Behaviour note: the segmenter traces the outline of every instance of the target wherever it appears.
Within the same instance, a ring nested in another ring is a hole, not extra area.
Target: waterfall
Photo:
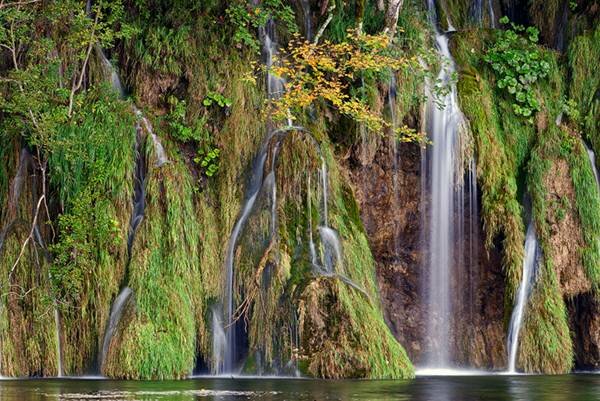
[[[132,290],[128,287],[124,287],[115,300],[112,306],[109,321],[105,333],[102,347],[99,359],[99,368],[101,369],[106,359],[112,339],[120,321],[124,308],[132,295]]]
[[[337,232],[329,227],[325,226],[320,226],[318,228],[322,244],[324,249],[323,260],[323,267],[326,273],[334,273],[336,264],[341,263],[342,259],[341,244]]]
[[[426,107],[426,131],[433,144],[424,155],[426,159],[422,163],[424,177],[421,185],[429,196],[421,199],[429,204],[427,231],[423,236],[427,247],[424,251],[427,256],[424,269],[427,273],[427,278],[424,282],[424,296],[426,315],[426,329],[427,345],[425,349],[425,364],[431,368],[449,367],[450,363],[451,349],[450,343],[456,294],[451,291],[456,274],[455,270],[464,264],[464,202],[471,203],[465,198],[464,183],[462,177],[464,160],[460,149],[461,137],[464,127],[464,118],[459,106],[456,86],[452,81],[452,77],[456,70],[449,48],[448,37],[437,30],[437,20],[434,1],[429,0],[429,17],[435,31],[436,49],[444,64],[435,81],[451,87],[442,95],[437,97],[431,82],[426,82],[426,93],[428,100]],[[471,182],[475,189],[470,189],[469,200],[476,192],[476,184],[473,178]],[[470,175],[474,177],[475,165],[471,162]],[[461,287],[463,283],[458,283],[457,287]]]
[[[511,317],[508,335],[508,348],[509,352],[508,359],[508,373],[516,373],[516,367],[519,336],[526,306],[531,289],[536,268],[538,256],[538,245],[537,238],[533,221],[531,221],[528,226],[524,248],[525,253],[523,261],[522,278],[515,299],[515,305]]]

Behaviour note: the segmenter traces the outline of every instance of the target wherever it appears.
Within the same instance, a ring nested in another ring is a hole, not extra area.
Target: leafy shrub
[[[222,108],[227,107],[231,107],[232,103],[231,99],[229,99],[224,96],[220,93],[216,92],[209,92],[205,98],[204,97],[203,104],[204,106],[209,107],[214,104],[216,104],[220,107]]]
[[[484,58],[486,62],[490,64],[498,77],[497,87],[509,93],[513,98],[513,109],[516,114],[525,117],[530,117],[536,112],[540,110],[540,103],[536,96],[533,86],[537,81],[546,77],[550,69],[550,64],[540,49],[535,45],[538,41],[539,31],[534,27],[525,28],[524,26],[510,23],[510,29],[498,33],[497,41],[488,51]],[[509,24],[508,18],[504,17],[499,20],[503,24]]]
[[[200,147],[197,152],[197,156],[194,158],[194,162],[200,166],[206,176],[211,177],[217,173],[219,166],[218,162],[220,154],[220,149],[210,147],[206,150]]]
[[[192,127],[188,122],[186,116],[186,108],[187,109],[185,100],[179,100],[175,97],[169,97],[168,101],[171,107],[171,111],[167,117],[168,123],[171,130],[171,135],[177,140],[181,142],[200,141],[208,137],[208,134],[204,127],[206,120],[205,118],[199,118]]]

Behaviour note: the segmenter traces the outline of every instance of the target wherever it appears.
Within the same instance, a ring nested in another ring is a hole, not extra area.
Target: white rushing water
[[[212,372],[214,375],[218,374],[224,370],[225,351],[227,344],[227,339],[223,328],[223,324],[221,318],[222,313],[216,308],[213,307],[212,312],[212,333],[213,337],[212,350],[213,355],[212,368]]]
[[[111,342],[119,323],[125,307],[133,292],[129,287],[124,287],[119,294],[113,303],[103,339],[103,343],[99,359],[99,368],[101,369],[106,359]]]
[[[511,317],[508,335],[508,373],[516,373],[516,366],[518,350],[519,338],[524,316],[536,269],[538,256],[538,245],[536,233],[533,221],[531,221],[528,226],[524,248],[524,255],[521,281],[515,299],[515,303]]]
[[[426,306],[426,339],[425,361],[426,367],[449,367],[451,346],[450,342],[453,311],[451,288],[452,284],[452,271],[455,258],[454,245],[454,233],[463,220],[455,221],[455,209],[458,204],[462,210],[462,195],[455,203],[455,189],[460,186],[455,171],[458,167],[459,153],[457,148],[463,116],[458,104],[456,86],[451,80],[456,70],[448,45],[448,37],[435,29],[436,47],[440,58],[444,64],[436,80],[449,89],[440,96],[435,94],[435,89],[430,81],[426,85],[428,103],[426,107],[426,129],[430,139],[433,143],[427,154],[427,190],[429,194],[429,211],[428,232],[425,237],[429,248],[426,268],[428,275],[425,298]],[[429,0],[429,11],[432,24],[436,26],[435,6],[433,0]]]
[[[438,31],[434,0],[428,0],[429,18],[434,29],[436,49],[442,66],[435,80],[426,79],[425,84],[426,103],[422,129],[427,133],[432,145],[421,151],[421,240],[423,244],[423,256],[422,296],[424,307],[424,340],[423,366],[428,369],[441,369],[454,368],[452,358],[455,346],[460,343],[459,335],[469,337],[476,312],[476,291],[479,263],[478,252],[479,230],[479,215],[475,158],[472,154],[465,117],[459,107],[458,94],[454,78],[456,67],[449,48],[448,35]],[[453,319],[457,314],[464,314],[465,318],[460,321]],[[453,29],[449,20],[448,26]]]

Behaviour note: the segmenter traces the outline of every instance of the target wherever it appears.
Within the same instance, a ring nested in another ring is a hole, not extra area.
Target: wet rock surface
[[[424,358],[426,320],[423,295],[421,289],[427,273],[423,271],[422,231],[423,223],[422,214],[427,205],[421,203],[421,148],[415,144],[398,144],[396,169],[394,163],[394,153],[387,139],[381,139],[370,160],[365,160],[364,153],[358,145],[346,160],[345,166],[359,204],[361,216],[377,266],[377,275],[386,320],[393,333],[406,350],[415,365],[423,364]],[[457,282],[452,284],[455,308],[452,359],[457,366],[497,369],[503,369],[506,363],[506,335],[504,325],[504,274],[502,269],[500,253],[496,248],[487,253],[483,247],[483,229],[479,226],[477,242],[477,266],[456,267]],[[465,279],[468,274],[469,287],[457,288]]]

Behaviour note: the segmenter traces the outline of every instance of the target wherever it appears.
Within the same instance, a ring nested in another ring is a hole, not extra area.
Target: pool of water
[[[499,375],[477,376],[423,376],[408,381],[328,381],[322,380],[246,378],[201,378],[178,381],[116,381],[100,379],[52,379],[30,380],[0,380],[0,399],[24,401],[39,400],[95,400],[110,401],[125,400],[129,401],[140,400],[147,401],[178,400],[307,400],[411,400],[456,401],[505,400],[542,401],[577,401],[600,400],[600,375],[588,374],[558,376],[517,376]]]

